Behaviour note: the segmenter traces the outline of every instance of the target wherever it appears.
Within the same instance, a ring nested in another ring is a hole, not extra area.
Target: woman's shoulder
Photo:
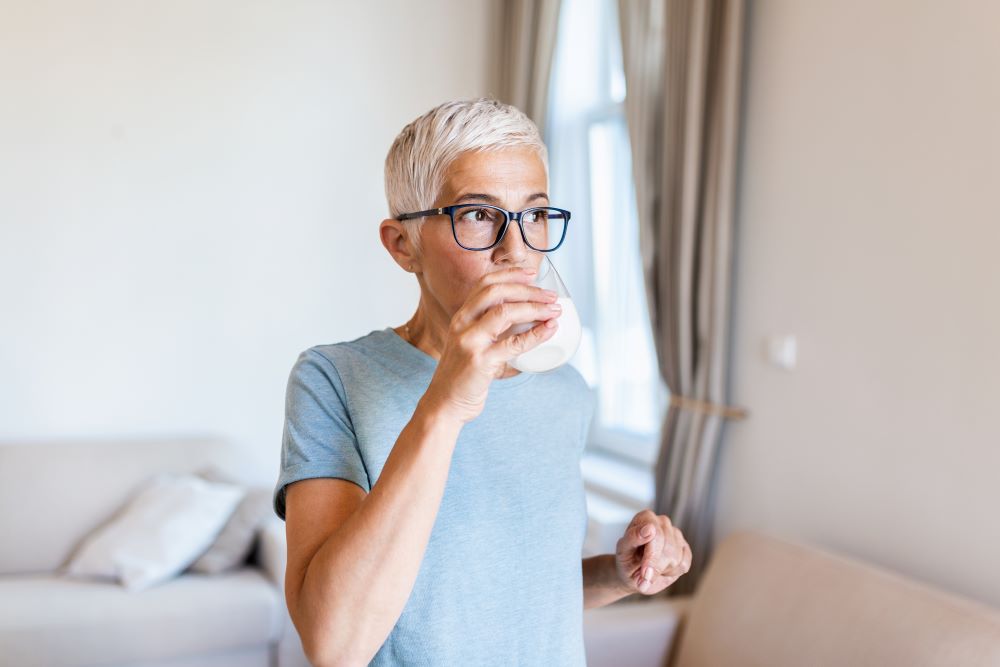
[[[331,363],[335,364],[339,361],[345,361],[359,357],[370,357],[374,355],[380,355],[384,346],[384,330],[374,330],[368,333],[349,340],[327,343],[316,344],[302,351],[299,357],[319,357],[325,359]]]
[[[317,344],[303,350],[299,353],[292,370],[293,374],[307,372],[319,373],[335,384],[342,384],[358,377],[369,378],[383,366],[386,352],[385,330],[376,330],[369,333],[352,339],[330,343]]]

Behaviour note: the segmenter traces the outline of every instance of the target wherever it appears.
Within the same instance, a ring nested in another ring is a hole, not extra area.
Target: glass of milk
[[[552,370],[564,364],[573,356],[580,344],[582,331],[578,312],[568,291],[547,254],[543,256],[534,281],[534,285],[556,292],[558,296],[557,301],[563,308],[557,319],[556,332],[546,340],[510,361],[510,365],[522,372],[540,373]],[[532,322],[516,325],[509,330],[511,335],[526,331],[539,324],[540,320]]]

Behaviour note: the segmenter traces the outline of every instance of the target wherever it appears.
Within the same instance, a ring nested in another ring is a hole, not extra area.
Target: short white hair
[[[439,195],[446,170],[460,154],[469,151],[488,151],[520,146],[533,148],[540,157],[548,178],[548,152],[536,125],[524,112],[513,106],[488,97],[447,102],[437,106],[406,125],[395,139],[385,159],[385,190],[390,217],[395,218],[401,214],[430,209]],[[417,253],[421,253],[420,230],[425,218],[403,220],[404,226]]]

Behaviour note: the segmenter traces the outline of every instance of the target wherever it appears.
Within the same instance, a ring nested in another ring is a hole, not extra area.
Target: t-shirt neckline
[[[404,339],[391,327],[385,327],[382,331],[388,341],[403,353],[406,357],[427,368],[432,372],[436,368],[438,361],[425,352]],[[494,379],[491,384],[491,388],[502,389],[521,385],[532,380],[536,374],[522,371],[516,375],[506,378]]]

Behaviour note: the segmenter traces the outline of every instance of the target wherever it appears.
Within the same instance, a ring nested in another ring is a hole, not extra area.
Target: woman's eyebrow
[[[457,198],[456,203],[467,201],[481,201],[495,205],[498,205],[499,199],[492,195],[484,193],[467,193]],[[526,201],[529,202],[539,199],[544,199],[548,200],[548,195],[542,192],[538,192],[527,197]]]

